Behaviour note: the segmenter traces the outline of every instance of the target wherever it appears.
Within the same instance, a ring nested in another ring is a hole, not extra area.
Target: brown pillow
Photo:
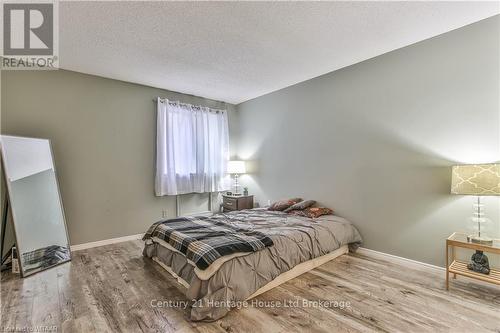
[[[293,210],[287,213],[290,215],[305,216],[306,216],[303,210]]]
[[[329,215],[333,214],[333,210],[325,207],[310,207],[303,210],[295,210],[290,212],[289,214],[303,216],[311,218],[315,218],[319,217],[323,215]]]
[[[302,210],[307,208],[310,207],[316,203],[316,201],[314,200],[305,200],[295,204],[284,210],[284,212],[290,212],[294,210]]]
[[[291,198],[293,199],[282,200],[275,202],[268,208],[268,210],[275,211],[282,211],[299,202],[302,201],[302,198]]]

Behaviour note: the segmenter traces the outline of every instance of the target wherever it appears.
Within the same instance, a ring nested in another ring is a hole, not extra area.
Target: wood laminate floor
[[[1,317],[0,330],[31,329],[71,332],[370,332],[500,332],[500,288],[481,284],[459,277],[451,282],[450,292],[444,289],[444,272],[423,266],[384,260],[371,255],[351,254],[340,257],[257,297],[259,305],[232,311],[224,318],[212,323],[192,323],[184,319],[184,309],[176,307],[152,307],[151,301],[184,301],[183,291],[172,277],[151,260],[142,257],[142,241],[131,241],[122,243],[74,252],[73,261],[24,279],[18,279],[7,273],[2,275],[1,292]],[[315,302],[330,302],[318,307],[302,307],[304,300]],[[288,302],[289,307],[260,307],[266,305],[277,304],[276,301]],[[334,307],[334,301],[343,302],[345,306]]]

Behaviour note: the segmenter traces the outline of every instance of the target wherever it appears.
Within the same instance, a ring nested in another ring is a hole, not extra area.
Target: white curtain
[[[197,192],[198,193],[222,191],[227,189],[226,173],[229,156],[229,141],[227,111],[223,110],[218,110],[165,100],[157,99],[157,135],[155,191],[157,196],[173,195]]]

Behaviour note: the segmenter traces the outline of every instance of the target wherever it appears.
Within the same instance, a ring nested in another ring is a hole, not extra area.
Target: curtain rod
[[[218,112],[225,112],[228,110],[216,109],[208,107],[194,105],[187,103],[182,103],[179,101],[171,101],[165,98],[161,98],[159,97],[155,99],[152,99],[152,101],[156,103],[160,98],[160,102],[164,103],[163,102],[167,101],[170,103],[168,104],[178,105],[182,105],[189,106],[193,108],[199,108],[199,109],[203,108],[207,108],[211,111]]]

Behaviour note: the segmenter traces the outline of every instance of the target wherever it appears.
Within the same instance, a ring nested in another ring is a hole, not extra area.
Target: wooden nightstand
[[[223,199],[222,204],[222,208],[223,212],[226,211],[234,211],[253,208],[253,195],[245,196],[236,196],[222,195]]]
[[[490,274],[483,274],[467,269],[467,262],[461,261],[456,259],[455,252],[456,247],[482,251],[490,253],[500,254],[500,241],[495,239],[491,246],[469,242],[466,234],[454,232],[446,241],[446,289],[449,290],[449,274],[452,273],[455,279],[457,274],[471,278],[500,285],[500,269],[494,269],[490,267]],[[449,264],[449,249],[451,246],[451,264]]]

